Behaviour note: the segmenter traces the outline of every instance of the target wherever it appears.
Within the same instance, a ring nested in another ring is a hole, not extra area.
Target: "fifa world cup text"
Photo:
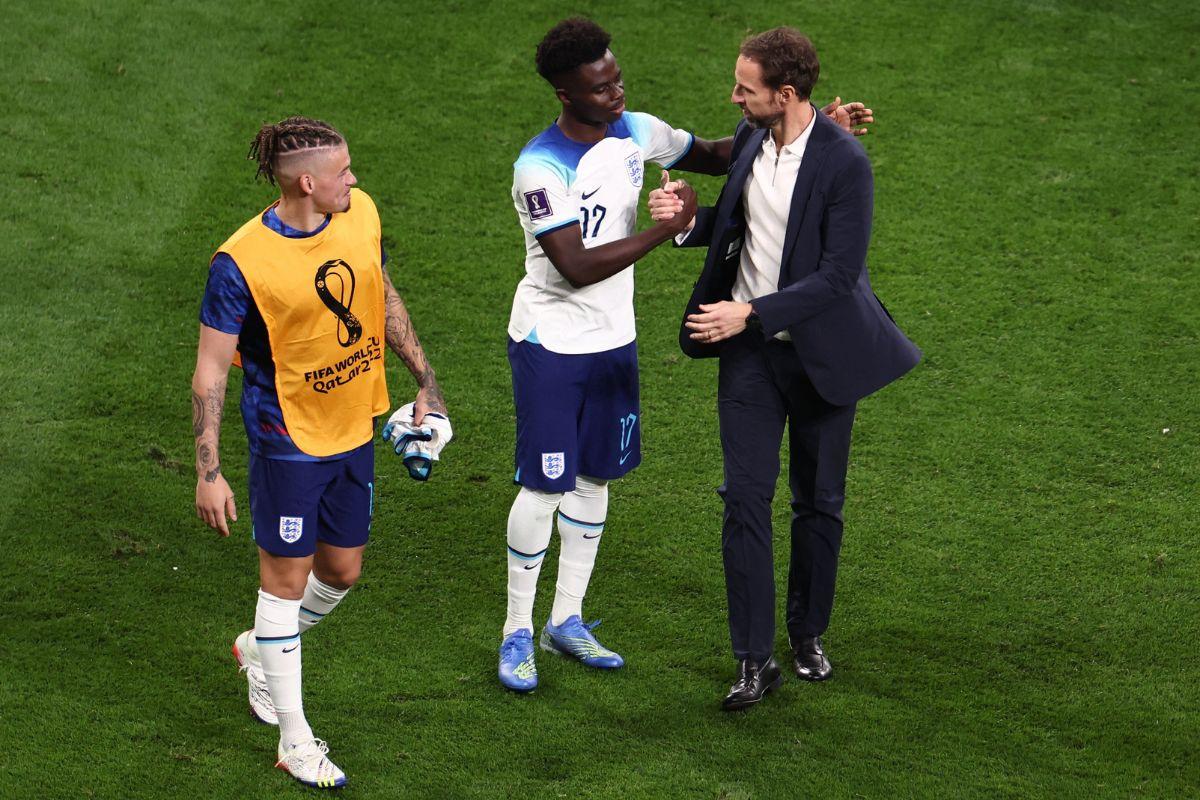
[[[360,374],[370,371],[374,362],[382,362],[382,351],[378,337],[370,336],[363,347],[332,364],[314,369],[305,373],[305,382],[311,384],[314,391],[325,394],[351,381]]]

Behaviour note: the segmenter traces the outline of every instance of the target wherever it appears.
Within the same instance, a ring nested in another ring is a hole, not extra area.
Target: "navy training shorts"
[[[530,340],[516,342],[510,339],[508,349],[517,419],[515,482],[528,488],[555,493],[573,491],[578,474],[608,481],[622,476],[640,464],[640,415],[636,342],[598,353],[576,354],[557,354]]]
[[[315,554],[318,540],[339,547],[357,547],[367,544],[373,510],[374,446],[373,440],[345,454],[344,458],[322,461],[298,461],[251,456],[249,466],[249,491],[254,540],[261,548],[274,555],[290,557],[305,557]]]

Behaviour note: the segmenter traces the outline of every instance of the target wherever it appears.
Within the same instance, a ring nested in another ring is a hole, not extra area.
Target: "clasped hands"
[[[696,192],[685,180],[670,181],[668,172],[664,170],[662,174],[661,188],[652,190],[648,201],[652,219],[665,228],[674,236],[688,232],[693,226],[698,204]]]

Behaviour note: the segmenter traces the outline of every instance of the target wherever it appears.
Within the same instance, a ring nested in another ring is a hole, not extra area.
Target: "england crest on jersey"
[[[643,184],[644,165],[640,154],[636,154],[628,157],[625,163],[632,185],[640,189]]]
[[[542,470],[544,475],[551,480],[559,478],[564,473],[565,465],[565,459],[563,451],[553,453],[542,453]]]

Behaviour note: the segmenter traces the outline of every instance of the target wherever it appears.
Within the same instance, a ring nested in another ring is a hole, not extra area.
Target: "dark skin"
[[[580,229],[573,225],[552,231],[538,238],[543,250],[555,267],[573,287],[580,288],[602,281],[622,271],[659,245],[683,232],[696,210],[697,200],[694,190],[681,180],[672,185],[684,208],[674,218],[658,222],[652,227],[621,240],[590,248],[584,246]],[[606,136],[608,125],[617,121],[625,109],[625,93],[622,73],[611,51],[606,51],[603,58],[556,77],[553,84],[563,108],[556,124],[569,139],[586,144],[595,144]],[[712,141],[696,138],[690,151],[674,166],[680,170],[711,175],[723,175],[729,166],[733,137]],[[873,122],[872,112],[860,103],[841,105],[839,98],[821,110],[855,135],[866,134],[866,128],[852,130],[852,126]]]
[[[684,203],[683,211],[673,218],[626,238],[592,248],[585,248],[580,228],[574,224],[540,236],[538,241],[554,266],[573,287],[579,288],[597,283],[622,271],[661,244],[681,233],[696,212],[697,200],[694,190],[689,186],[682,186],[676,193]]]
[[[571,225],[540,236],[539,242],[550,261],[574,288],[578,288],[599,282],[624,270],[656,247],[682,232],[696,209],[697,199],[692,187],[684,187],[678,194],[684,205],[684,213],[624,239],[591,248],[585,248],[579,226]],[[579,67],[555,79],[556,93],[562,103],[562,111],[557,124],[569,139],[592,145],[604,139],[609,124],[617,121],[624,110],[624,87],[620,70],[611,52],[606,52],[602,59]]]

